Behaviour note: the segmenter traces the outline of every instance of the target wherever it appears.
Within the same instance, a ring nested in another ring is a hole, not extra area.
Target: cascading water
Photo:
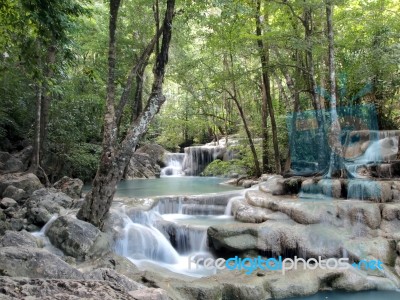
[[[166,156],[166,167],[164,167],[161,171],[161,176],[180,176],[184,175],[182,168],[185,155],[184,153],[168,153]]]
[[[116,242],[115,251],[133,261],[139,266],[149,264],[157,264],[176,272],[194,276],[201,276],[213,274],[216,270],[207,270],[201,267],[188,270],[188,255],[213,256],[208,252],[207,239],[207,230],[210,225],[233,221],[232,217],[225,216],[224,212],[230,198],[237,196],[238,192],[229,193],[186,196],[167,196],[158,198],[158,204],[149,211],[144,211],[124,206],[117,211],[123,220],[122,225],[116,226],[116,230],[119,234],[119,238]]]
[[[225,147],[221,146],[208,146],[194,146],[185,148],[185,156],[183,164],[183,170],[185,175],[194,176],[200,175],[204,170],[208,164],[217,159],[223,159],[225,154],[227,151]]]
[[[177,263],[179,259],[179,255],[162,233],[153,226],[153,211],[145,212],[140,212],[145,218],[138,218],[138,214],[136,214],[135,223],[123,210],[122,214],[124,222],[124,225],[121,239],[116,243],[116,252],[126,257],[133,259],[148,259],[168,263]]]
[[[359,156],[354,158],[346,163],[346,168],[350,175],[354,178],[365,178],[369,177],[370,173],[369,169],[375,165],[380,165],[386,162],[390,162],[396,159],[398,153],[399,145],[399,139],[395,132],[387,131],[378,132],[370,131],[370,140],[363,143],[367,145],[367,147],[364,153]],[[386,173],[390,173],[390,171]]]

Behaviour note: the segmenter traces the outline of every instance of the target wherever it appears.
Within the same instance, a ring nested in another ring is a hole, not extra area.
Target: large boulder
[[[8,174],[0,175],[0,194],[2,195],[6,188],[11,185],[19,189],[21,189],[25,191],[30,195],[35,191],[43,187],[43,186],[37,176],[32,173],[11,173],[13,174]]]
[[[284,181],[283,176],[279,175],[274,175],[270,177],[269,177],[267,181],[260,184],[260,185],[259,189],[263,192],[267,193],[271,193],[274,195],[282,195],[285,193],[284,188]]]
[[[52,244],[63,251],[67,255],[71,256],[79,260],[85,259],[85,258],[95,243],[100,234],[100,230],[91,224],[77,219],[71,216],[63,216],[58,218],[49,226],[47,234]]]
[[[160,166],[158,165],[156,160],[155,160],[147,154],[143,153],[134,153],[132,156],[125,175],[125,179],[144,178],[157,178],[160,176],[161,170]]]
[[[21,202],[28,197],[27,193],[22,189],[16,187],[12,185],[9,185],[4,191],[2,195],[4,197],[11,198],[17,201],[17,202]]]
[[[140,154],[144,154],[148,155],[151,159],[152,160],[161,167],[165,167],[166,163],[165,160],[165,155],[167,152],[163,147],[157,144],[147,144],[135,151],[137,152],[134,153]]]
[[[0,166],[0,171],[3,173],[24,172],[24,166],[23,162],[13,156],[10,156],[6,161],[2,161],[2,163]]]
[[[42,226],[46,224],[50,219],[52,215],[65,213],[65,210],[71,207],[73,203],[73,199],[67,195],[54,189],[47,189],[43,188],[34,192],[27,202],[28,213],[28,220],[33,224],[38,226]]]
[[[82,180],[78,179],[79,178],[74,179],[64,176],[64,177],[55,183],[54,183],[53,187],[73,198],[78,199],[81,197],[83,184]]]
[[[17,203],[14,199],[10,198],[3,198],[0,202],[0,207],[4,209],[11,208],[17,206]]]
[[[29,233],[25,231],[15,232],[17,231],[6,231],[4,235],[0,240],[0,246],[3,247],[24,247],[37,248],[37,242],[35,237]]]
[[[17,246],[19,247],[4,247],[0,248],[0,275],[6,276],[17,277],[44,278],[61,279],[59,278],[70,279],[83,279],[82,273],[72,267],[55,255],[43,249]]]

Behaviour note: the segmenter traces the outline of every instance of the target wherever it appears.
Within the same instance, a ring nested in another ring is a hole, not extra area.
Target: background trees
[[[174,22],[174,36],[171,44],[169,68],[164,81],[166,103],[139,143],[156,142],[175,152],[186,146],[224,139],[236,139],[239,158],[235,163],[252,175],[267,171],[275,172],[288,161],[287,114],[314,108],[328,108],[330,89],[328,43],[325,1],[295,0],[291,1],[267,0],[230,1],[226,0],[194,1],[177,1],[180,12]],[[0,3],[0,126],[1,150],[12,151],[20,150],[38,138],[39,161],[51,182],[63,175],[78,177],[88,181],[94,178],[101,152],[102,128],[107,86],[108,3],[101,1],[9,1]],[[376,106],[380,129],[396,129],[399,125],[399,26],[399,4],[392,0],[358,0],[340,1],[331,1],[335,8],[332,17],[335,39],[336,92],[338,106],[372,103]],[[157,17],[161,26],[165,3],[152,0],[124,0],[121,4],[116,40],[118,44],[116,51],[115,94],[118,103],[124,90],[126,80],[135,64],[154,36]],[[133,79],[119,124],[119,142],[124,137],[151,93],[153,75],[152,68],[161,44],[159,43]],[[276,131],[270,114],[275,117]],[[328,157],[320,157],[320,161],[328,161]],[[38,103],[42,107],[38,115]]]

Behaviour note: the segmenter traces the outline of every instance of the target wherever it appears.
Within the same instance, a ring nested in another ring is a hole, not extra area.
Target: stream
[[[215,274],[216,270],[208,270],[201,268],[188,270],[188,256],[195,255],[205,257],[213,257],[207,247],[207,227],[217,224],[236,222],[226,211],[230,204],[229,200],[242,194],[244,190],[239,190],[232,186],[222,185],[223,179],[216,178],[171,176],[158,179],[124,181],[118,186],[117,197],[136,197],[147,198],[151,197],[158,199],[158,204],[146,211],[128,206],[117,202],[114,206],[123,217],[124,223],[120,237],[114,250],[119,254],[128,258],[140,268],[144,269],[160,266],[174,272],[195,277],[202,277]],[[350,292],[335,291],[331,292],[321,292],[309,297],[297,297],[292,299],[314,300],[325,299],[361,300],[374,299],[399,299],[399,293],[392,291],[380,291]]]
[[[233,186],[220,184],[224,179],[207,177],[164,177],[159,179],[139,180],[131,180],[120,183],[116,197],[128,198],[133,196],[146,199],[150,197],[156,199],[157,204],[148,210],[132,207],[125,205],[123,201],[115,203],[113,207],[123,219],[123,225],[117,229],[120,233],[120,237],[117,241],[115,249],[116,253],[127,257],[137,265],[144,268],[150,264],[161,266],[174,272],[191,276],[200,277],[214,274],[215,270],[208,270],[201,268],[188,270],[188,259],[190,255],[212,256],[207,247],[207,228],[212,225],[235,222],[232,216],[224,214],[230,198],[240,195],[243,191]]]

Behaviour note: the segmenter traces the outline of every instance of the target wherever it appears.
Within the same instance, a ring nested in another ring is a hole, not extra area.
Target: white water
[[[166,238],[160,231],[153,226],[153,222],[148,220],[140,220],[136,223],[131,220],[127,215],[122,212],[124,221],[124,225],[121,238],[117,243],[116,248],[117,253],[132,259],[148,259],[168,263],[177,263],[179,259],[179,255]],[[144,212],[144,214],[151,214],[155,212]]]
[[[233,215],[232,214],[232,206],[234,201],[243,199],[244,195],[239,195],[241,196],[237,196],[230,198],[224,212],[224,215],[229,216]]]
[[[58,214],[54,214],[46,224],[42,227],[40,231],[34,232],[32,232],[32,235],[38,238],[43,244],[43,248],[54,254],[59,255],[57,256],[63,257],[64,253],[59,249],[52,245],[49,239],[46,235],[46,233],[51,224],[58,218]]]
[[[166,159],[166,167],[164,167],[161,171],[161,176],[183,176],[184,174],[182,168],[185,155],[186,154],[180,153],[168,153]]]
[[[228,201],[232,196],[228,193],[224,197],[211,195],[192,196],[192,198],[179,197],[168,197],[159,200],[158,205],[149,211],[143,211],[121,207],[118,213],[123,219],[123,227],[115,228],[119,233],[119,238],[116,243],[115,252],[132,260],[137,266],[145,268],[147,264],[162,266],[174,272],[197,277],[214,274],[216,270],[207,270],[200,266],[196,267],[193,263],[189,269],[189,256],[199,256],[212,257],[207,245],[207,228],[213,224],[233,222],[233,218],[224,215],[225,208]]]
[[[394,159],[395,159],[398,152],[398,137],[394,136],[387,135],[380,139],[372,141],[366,150],[363,154],[352,161],[346,164],[346,168],[353,178],[368,178],[368,172],[367,167],[368,165],[381,164],[385,162],[389,162]]]
[[[222,146],[209,146],[203,145],[205,146],[194,146],[185,148],[185,157],[183,163],[183,171],[185,175],[196,176],[201,174],[208,164],[217,159],[223,159],[226,152],[226,148]]]

